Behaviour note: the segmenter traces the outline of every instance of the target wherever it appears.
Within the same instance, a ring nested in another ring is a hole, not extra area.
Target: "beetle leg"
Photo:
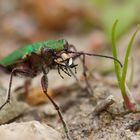
[[[76,75],[75,76],[75,72],[74,74],[73,72],[69,66],[67,66],[68,69],[75,79],[79,84],[79,81]],[[79,85],[81,88],[80,84]]]
[[[10,77],[9,86],[7,98],[5,102],[0,106],[0,110],[8,103],[10,102],[11,90],[12,85],[13,77],[15,73],[23,73],[27,75],[31,75],[29,74],[34,75],[32,71],[28,70],[28,68],[25,69],[20,67],[16,67],[18,68],[14,68],[11,73]]]
[[[65,65],[61,64],[59,64],[56,62],[58,66],[57,69],[58,67],[58,72],[62,79],[64,79],[65,78],[61,75],[60,70],[61,70],[66,74],[71,77],[70,72],[69,74],[68,70]],[[64,78],[62,78],[62,77],[63,77]]]
[[[11,73],[9,85],[8,94],[6,101],[0,106],[0,110],[8,103],[10,102],[10,98],[11,90],[12,82],[14,73],[16,70],[17,69],[13,69]]]
[[[19,86],[14,89],[14,92],[18,92],[19,91],[24,90],[23,93],[25,93],[21,95],[23,96],[19,96],[18,100],[24,100],[29,94],[31,83],[31,79],[27,79],[29,78],[25,79],[24,84],[24,85]]]
[[[75,74],[77,74],[77,68],[75,67],[74,66]]]
[[[69,73],[67,68],[65,67],[67,66],[60,65],[60,69],[66,74],[71,77],[70,73]]]
[[[31,79],[26,79],[24,83],[25,95],[26,98],[28,96],[31,84]]]
[[[55,108],[58,113],[59,116],[64,128],[66,135],[68,140],[70,140],[70,137],[68,133],[69,133],[68,128],[65,121],[64,120],[61,112],[59,107],[52,98],[48,95],[47,91],[48,87],[48,82],[47,73],[44,67],[41,69],[43,70],[43,74],[44,74],[41,79],[41,83],[43,91],[48,98],[51,102]]]
[[[58,73],[63,80],[64,78],[61,74],[60,69],[60,65],[58,63],[58,70],[57,68],[58,72]]]
[[[89,94],[92,94],[93,92],[92,88],[89,82],[88,81],[86,72],[88,71],[88,68],[85,64],[85,56],[83,53],[83,57],[80,57],[79,55],[79,58],[83,66],[83,75],[85,78],[86,87],[87,87]],[[76,53],[77,51],[78,50],[74,47],[76,46],[70,45],[70,49],[73,49]],[[75,73],[76,71],[76,66],[75,68]],[[78,54],[76,55],[78,56]]]
[[[94,93],[90,84],[87,78],[87,74],[86,73],[88,69],[85,64],[85,54],[83,54],[83,58],[80,60],[82,60],[83,70],[83,75],[85,79],[86,86],[88,90],[89,95],[92,95]]]

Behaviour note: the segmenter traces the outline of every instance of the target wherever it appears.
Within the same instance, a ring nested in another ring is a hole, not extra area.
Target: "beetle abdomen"
[[[7,56],[1,60],[0,61],[0,65],[2,65],[6,67],[11,66],[9,65],[13,65],[17,63],[25,60],[26,58],[26,56],[28,56],[32,55],[32,53],[40,54],[41,53],[41,49],[44,48],[50,48],[55,51],[62,51],[64,49],[64,45],[65,41],[63,39],[61,40],[51,40],[42,42],[38,42],[24,46],[25,47],[20,48]]]
[[[40,50],[41,46],[40,44],[42,43],[36,43],[35,47],[34,44],[31,44],[26,46],[22,48],[20,48],[7,56],[0,61],[0,65],[6,66],[6,67],[10,65],[12,65],[19,62],[20,61],[25,59],[27,55],[29,56],[33,53],[38,53],[38,50]]]

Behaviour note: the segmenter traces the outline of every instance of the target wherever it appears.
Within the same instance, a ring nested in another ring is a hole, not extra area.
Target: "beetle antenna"
[[[115,58],[111,56],[104,55],[91,53],[80,52],[68,51],[68,53],[74,53],[78,55],[76,56],[85,55],[91,56],[102,57],[112,59],[117,62],[118,62],[121,67],[123,67],[122,63],[116,58]]]

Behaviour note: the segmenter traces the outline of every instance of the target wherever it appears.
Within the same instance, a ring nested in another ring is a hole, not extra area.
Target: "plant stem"
[[[131,92],[130,91],[127,85],[128,84],[125,84],[125,88],[121,88],[122,97],[123,97],[125,104],[128,109],[133,112],[137,112],[135,111],[137,110],[135,104],[136,106],[136,104]]]

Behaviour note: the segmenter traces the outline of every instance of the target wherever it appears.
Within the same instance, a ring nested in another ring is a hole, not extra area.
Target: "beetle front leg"
[[[48,82],[47,73],[44,67],[43,70],[43,74],[44,74],[41,79],[41,83],[43,91],[48,98],[51,102],[55,108],[58,113],[59,116],[64,128],[64,130],[66,134],[68,140],[71,140],[71,137],[70,139],[68,128],[65,121],[64,120],[61,112],[59,107],[52,98],[48,95],[47,91],[48,87]]]
[[[88,93],[91,95],[93,94],[93,91],[91,86],[87,78],[87,74],[86,73],[88,70],[88,68],[85,63],[85,56],[84,53],[81,57],[80,55],[79,58],[82,64],[83,68],[83,75],[85,79],[85,82]],[[71,45],[70,44],[69,48],[75,50],[73,51],[77,52],[77,50],[75,46]],[[77,56],[79,55],[78,53]]]
[[[85,79],[86,86],[89,94],[92,95],[93,93],[92,87],[91,86],[89,82],[87,77],[87,73],[86,73],[88,69],[87,68],[85,62],[85,55],[83,54],[82,62],[83,68],[83,75]]]

